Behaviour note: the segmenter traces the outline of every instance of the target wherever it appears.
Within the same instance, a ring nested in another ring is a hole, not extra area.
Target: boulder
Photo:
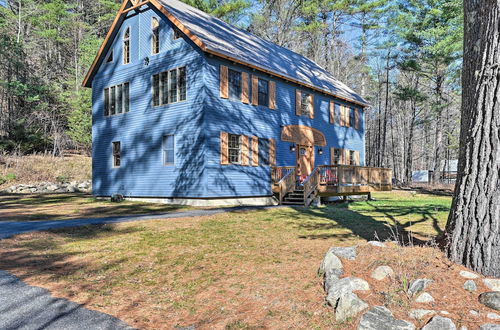
[[[426,279],[417,279],[412,281],[411,280],[408,291],[410,295],[414,295],[419,292],[424,290],[428,285],[428,284],[432,282],[432,280]]]
[[[475,282],[471,279],[465,282],[463,286],[464,289],[470,292],[476,291],[477,290],[477,286]]]
[[[350,292],[340,297],[337,306],[335,310],[335,317],[337,322],[342,322],[349,318],[355,317],[355,316],[370,306],[362,300],[354,293]]]
[[[362,316],[359,323],[358,330],[378,330],[382,329],[387,330],[414,330],[415,326],[411,323],[407,321],[402,320],[398,320],[394,318],[390,310],[383,306],[377,306],[364,313]]]
[[[421,303],[429,303],[434,301],[434,299],[429,293],[425,292],[422,292],[415,300],[416,302]]]
[[[420,330],[456,330],[456,326],[455,325],[452,321],[451,319],[439,316],[435,316]]]
[[[384,248],[387,246],[385,244],[379,241],[369,241],[367,244],[377,247]]]
[[[334,307],[337,306],[337,302],[342,296],[355,291],[366,291],[370,290],[369,285],[366,281],[359,278],[348,277],[346,278],[342,278],[332,282],[327,291],[327,297],[326,299],[329,304]]]
[[[331,249],[329,249],[324,258],[319,268],[318,273],[321,275],[326,274],[330,274],[332,273],[339,277],[340,276],[342,275],[343,270],[343,266],[341,260],[333,253]]]
[[[420,309],[414,309],[410,311],[409,316],[414,319],[418,319],[419,320],[424,318],[427,316],[431,315],[436,314],[436,311],[432,310]]]
[[[392,277],[394,274],[394,272],[392,268],[388,266],[379,266],[371,273],[371,277],[379,281],[384,279],[388,277]]]
[[[496,291],[492,291],[490,292],[486,292],[479,295],[479,302],[484,305],[488,307],[496,310],[500,310],[500,292]]]
[[[465,278],[470,279],[475,279],[479,278],[479,275],[476,274],[471,272],[462,270],[462,271],[459,272],[459,275]]]
[[[341,258],[347,259],[350,260],[355,260],[357,255],[356,249],[356,245],[351,247],[334,247],[330,248],[329,252],[331,252],[337,256]]]
[[[487,314],[487,318],[494,320],[500,320],[500,315],[495,313],[490,313],[492,312],[488,313]]]
[[[500,324],[483,324],[485,325],[480,326],[479,330],[500,330]]]
[[[483,282],[490,290],[495,291],[500,291],[500,279],[483,279]]]

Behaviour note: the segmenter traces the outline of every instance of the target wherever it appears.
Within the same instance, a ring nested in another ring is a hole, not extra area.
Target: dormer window
[[[157,18],[153,16],[152,21],[152,54],[158,54],[160,51],[160,45],[159,26],[159,22]]]
[[[123,64],[129,64],[130,62],[130,28],[127,28],[124,34],[123,39]]]

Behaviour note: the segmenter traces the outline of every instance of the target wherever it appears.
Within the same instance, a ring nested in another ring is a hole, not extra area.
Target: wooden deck
[[[304,191],[304,200],[311,200],[310,195],[325,197],[330,196],[362,195],[377,191],[388,191],[392,190],[392,169],[345,165],[325,165],[316,167],[307,179],[301,183],[297,182],[295,167],[276,167],[272,169],[272,185],[273,193],[277,194],[281,203],[285,197],[300,185]]]

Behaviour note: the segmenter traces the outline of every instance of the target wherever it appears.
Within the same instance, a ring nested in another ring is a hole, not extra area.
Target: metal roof
[[[327,93],[367,106],[369,105],[366,100],[313,61],[286,48],[277,45],[227,23],[202,11],[177,0],[156,0],[163,6],[187,29],[201,41],[207,49],[224,56],[276,74],[319,89]]]

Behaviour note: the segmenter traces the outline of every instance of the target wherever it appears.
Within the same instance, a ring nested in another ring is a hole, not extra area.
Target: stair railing
[[[290,192],[294,191],[296,186],[296,170],[297,169],[293,168],[286,173],[278,183],[279,189],[279,201],[280,205],[282,203],[285,196]]]
[[[310,204],[309,201],[311,194],[315,193],[319,185],[320,181],[320,172],[318,167],[317,166],[305,180],[303,183],[304,191],[304,202],[306,207]]]

